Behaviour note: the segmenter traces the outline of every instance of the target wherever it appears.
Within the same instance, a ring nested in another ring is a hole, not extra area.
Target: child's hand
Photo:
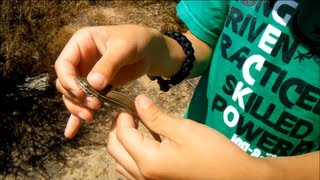
[[[188,179],[192,178],[201,179],[216,179],[225,178],[232,175],[236,175],[239,179],[244,178],[245,174],[243,172],[246,168],[250,169],[251,161],[255,160],[247,155],[223,135],[208,127],[187,119],[176,118],[164,113],[146,97],[140,94],[136,99],[136,107],[139,115],[148,128],[161,135],[164,139],[161,143],[144,136],[135,129],[133,119],[129,114],[121,113],[113,124],[109,135],[108,150],[110,154],[116,161],[116,167],[118,171],[129,179]]]
[[[130,25],[121,25],[117,26],[110,26],[90,27],[84,28],[75,33],[62,51],[55,64],[55,68],[58,78],[56,82],[57,89],[63,94],[63,99],[66,106],[72,115],[71,115],[66,128],[65,135],[68,139],[74,137],[77,132],[80,125],[80,119],[89,120],[93,120],[93,110],[97,110],[101,105],[97,99],[90,97],[86,97],[74,80],[76,76],[87,77],[89,84],[97,90],[103,89],[107,84],[111,84],[115,86],[120,85],[137,78],[150,72],[151,63],[158,59],[167,59],[168,53],[165,46],[163,36],[156,30],[140,26]]]

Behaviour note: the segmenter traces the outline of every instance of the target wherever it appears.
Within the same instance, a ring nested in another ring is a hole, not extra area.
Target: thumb
[[[88,81],[93,88],[99,90],[101,90],[108,85],[120,69],[120,65],[118,63],[119,61],[115,59],[119,59],[123,57],[113,57],[111,53],[107,51],[101,58],[94,66],[90,73],[88,75]]]
[[[111,40],[109,40],[106,44],[106,50],[103,54],[99,61],[95,64],[88,76],[88,81],[92,87],[98,90],[104,89],[103,88],[107,85],[111,83],[111,82],[122,66],[127,65],[129,65],[127,63],[135,57],[136,53],[136,49],[134,45],[135,44],[129,44],[124,41],[120,39],[115,38]]]
[[[180,124],[181,126],[182,120],[178,118],[171,116],[164,112],[158,107],[148,98],[144,95],[140,94],[142,95],[137,96],[135,103],[138,115],[140,116],[141,120],[145,125],[146,127],[154,132],[172,140],[176,139],[176,138],[179,134],[178,135]]]

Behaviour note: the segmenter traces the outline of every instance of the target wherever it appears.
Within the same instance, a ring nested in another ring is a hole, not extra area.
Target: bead
[[[165,91],[165,92],[169,90],[171,86],[169,85],[174,85],[178,84],[184,80],[190,73],[193,67],[193,64],[195,60],[194,51],[192,44],[187,38],[187,37],[180,33],[181,32],[177,32],[167,31],[169,32],[164,32],[163,34],[174,39],[179,43],[183,50],[186,56],[186,58],[183,63],[180,70],[179,70],[177,74],[176,74],[168,80],[164,80],[161,76],[153,76],[149,79],[153,80],[157,79],[157,81],[160,87],[160,90]]]

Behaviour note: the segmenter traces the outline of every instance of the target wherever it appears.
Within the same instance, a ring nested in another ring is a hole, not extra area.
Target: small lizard
[[[76,77],[75,80],[80,87],[85,93],[88,96],[95,97],[102,101],[105,105],[110,106],[115,106],[133,115],[134,119],[138,119],[138,117],[133,98],[127,96],[113,90],[112,86],[108,85],[107,87],[100,91],[95,90],[88,82],[86,78],[80,77]],[[161,142],[161,140],[160,136],[149,129],[148,129],[151,134],[155,140]],[[135,121],[135,124],[138,125],[138,121]]]

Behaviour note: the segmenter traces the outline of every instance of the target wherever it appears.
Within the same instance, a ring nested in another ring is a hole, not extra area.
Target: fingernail
[[[146,109],[152,104],[152,102],[149,98],[142,94],[138,96],[138,103],[141,108]]]
[[[105,78],[102,74],[95,72],[91,73],[88,76],[88,80],[93,87],[99,89],[100,89],[104,88],[106,81],[105,83]]]
[[[101,107],[101,103],[99,102],[95,103],[94,101],[96,100],[92,99],[90,98],[92,97],[87,97],[83,102],[84,105],[89,108],[95,110],[99,109]]]
[[[83,103],[85,106],[91,109],[94,109],[94,106],[93,106],[92,102],[88,101],[89,100],[85,100]]]

